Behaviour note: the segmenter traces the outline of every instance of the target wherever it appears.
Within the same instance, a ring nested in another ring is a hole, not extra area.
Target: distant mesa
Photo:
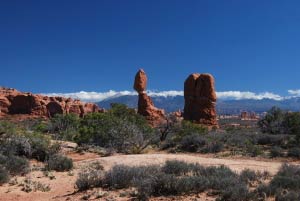
[[[217,120],[216,107],[216,103],[217,99],[214,84],[214,80],[213,76],[209,74],[204,74],[194,73],[189,75],[187,79],[185,80],[184,85],[184,100],[185,98],[184,112],[183,116],[185,120],[191,121],[195,123],[211,126],[218,126]]]
[[[88,113],[95,112],[103,112],[103,110],[99,108],[96,104],[90,103],[85,103],[78,100],[74,100],[70,98],[56,97],[50,97],[36,94],[20,92],[15,89],[9,88],[0,87],[0,116],[10,115],[15,114],[24,114],[34,116],[52,117],[56,114],[68,114],[70,113],[75,114],[81,117]]]
[[[146,74],[143,69],[140,69],[136,74],[133,87],[138,93],[138,113],[146,118],[150,125],[155,126],[156,126],[165,121],[165,114],[164,110],[156,108],[153,103],[152,99],[147,95],[146,90],[147,82],[147,78]]]

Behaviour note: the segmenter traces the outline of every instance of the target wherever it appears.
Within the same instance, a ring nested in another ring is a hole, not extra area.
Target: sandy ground
[[[225,165],[238,172],[246,168],[259,171],[267,171],[274,175],[281,166],[282,162],[277,161],[254,159],[246,159],[238,158],[234,159],[228,158],[214,158],[209,156],[185,154],[170,154],[162,153],[133,155],[117,155],[106,157],[99,157],[98,155],[90,153],[80,154],[68,154],[73,159],[75,166],[74,170],[71,172],[52,172],[56,179],[51,179],[45,176],[41,171],[33,171],[26,177],[30,177],[35,181],[39,181],[40,183],[49,185],[51,189],[49,192],[39,192],[41,191],[27,193],[22,191],[22,186],[18,185],[23,181],[25,177],[17,177],[18,184],[11,185],[7,184],[0,186],[0,201],[29,201],[64,200],[82,200],[82,197],[86,194],[92,194],[96,192],[98,194],[111,194],[111,196],[106,196],[103,198],[96,199],[91,197],[89,200],[128,200],[128,198],[118,196],[125,193],[120,191],[116,192],[107,192],[100,189],[83,193],[76,193],[75,185],[77,174],[81,167],[89,163],[89,162],[98,161],[103,165],[106,170],[117,164],[122,164],[131,166],[140,165],[159,164],[163,164],[166,160],[170,160],[174,159],[181,160],[188,162],[198,163],[205,166],[218,165]],[[186,199],[184,200],[212,200],[200,194]],[[156,198],[152,200],[182,200],[182,198],[178,197],[176,198]]]

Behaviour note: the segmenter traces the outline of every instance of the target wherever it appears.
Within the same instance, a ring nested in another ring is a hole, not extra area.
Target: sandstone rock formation
[[[252,112],[242,111],[240,116],[241,120],[257,120],[257,117],[255,112]]]
[[[164,110],[156,108],[153,103],[151,98],[147,95],[146,91],[147,81],[147,77],[143,69],[140,69],[136,74],[133,88],[137,91],[139,95],[137,96],[139,97],[138,102],[138,113],[144,116],[147,120],[152,126],[156,126],[165,121],[165,115]]]
[[[146,74],[143,69],[140,69],[137,73],[135,77],[134,86],[134,88],[139,94],[144,92],[146,90],[147,84],[147,78]]]
[[[95,112],[103,112],[96,104],[90,103],[84,103],[78,100],[74,100],[70,98],[56,97],[49,97],[30,93],[26,93],[20,92],[14,89],[8,88],[0,87],[0,115],[17,114],[23,114],[40,116],[51,117],[57,114],[66,114],[71,113],[76,114],[81,117],[88,113]]]
[[[208,74],[202,74],[194,73],[187,77],[184,83],[184,97],[185,99],[184,112],[183,116],[185,120],[189,120],[197,123],[209,126],[217,126],[216,103],[216,93],[214,87],[214,79],[212,75]]]

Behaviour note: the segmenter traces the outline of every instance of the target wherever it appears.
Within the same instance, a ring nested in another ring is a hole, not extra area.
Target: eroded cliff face
[[[136,74],[133,88],[137,91],[139,95],[137,96],[139,97],[138,102],[138,113],[146,118],[150,125],[155,126],[156,126],[164,122],[166,118],[165,119],[165,115],[164,110],[156,108],[153,103],[151,99],[147,94],[146,92],[147,82],[147,78],[146,74],[143,69],[140,69]]]
[[[76,114],[81,117],[88,113],[95,112],[102,112],[103,110],[99,108],[96,104],[90,103],[84,103],[78,100],[74,100],[70,98],[56,97],[50,97],[36,94],[20,92],[14,89],[8,88],[0,87],[0,115],[21,114],[34,115],[38,116],[51,117],[57,114],[67,114],[71,113]]]
[[[183,116],[185,120],[189,120],[193,122],[209,126],[217,126],[216,102],[217,98],[216,99],[216,94],[214,86],[214,79],[212,75],[208,74],[203,74],[195,73],[188,76],[184,83],[184,100],[185,98],[184,112]]]

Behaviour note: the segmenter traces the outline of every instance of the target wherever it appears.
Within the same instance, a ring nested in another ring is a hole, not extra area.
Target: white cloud
[[[71,93],[48,93],[43,95],[52,96],[56,96],[69,97],[75,99],[79,99],[83,101],[90,102],[95,102],[103,100],[109,98],[117,97],[125,95],[135,95],[138,93],[131,91],[119,91],[119,92],[112,90],[111,90],[107,92],[89,92],[83,91]]]
[[[295,89],[297,90],[288,90],[288,93],[293,96],[300,96],[300,89]]]
[[[101,101],[105,99],[117,97],[125,95],[136,95],[138,94],[134,91],[117,91],[111,90],[107,92],[89,92],[83,91],[71,93],[51,93],[45,94],[43,95],[52,96],[57,96],[70,97],[75,99],[79,99],[83,101],[90,102],[96,102]],[[233,100],[250,99],[258,100],[265,99],[282,100],[289,97],[283,97],[277,94],[271,93],[272,92],[257,93],[246,91],[247,92],[239,91],[225,91],[223,92],[217,92],[217,97],[220,99],[229,99]],[[151,90],[147,92],[149,96],[161,96],[165,97],[172,96],[183,96],[183,91],[178,91],[174,90],[168,91],[151,91]],[[289,93],[292,94],[296,95],[297,91],[299,96],[300,94],[300,90],[289,90]]]
[[[285,98],[281,96],[273,93],[268,92],[260,93],[249,92],[233,91],[226,91],[224,92],[217,92],[217,97],[221,99],[232,99],[237,100],[246,99],[250,99],[259,100],[266,99],[281,100]]]
[[[172,90],[170,91],[163,91],[159,92],[153,91],[147,91],[147,93],[148,95],[153,97],[156,96],[161,96],[165,97],[172,96],[170,97],[175,96],[183,96],[183,91],[178,91]]]

